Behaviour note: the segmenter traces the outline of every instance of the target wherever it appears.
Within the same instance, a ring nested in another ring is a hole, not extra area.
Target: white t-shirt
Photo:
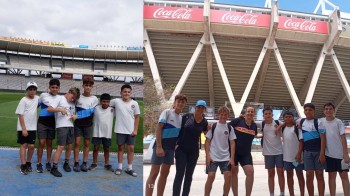
[[[24,119],[24,121],[27,131],[33,131],[37,130],[37,111],[39,96],[35,95],[33,99],[27,98],[28,97],[23,97],[20,101],[15,112],[18,115],[23,115]],[[17,123],[17,131],[22,131],[22,128],[19,121],[19,117]]]
[[[120,98],[116,98],[116,99],[111,100],[110,105],[111,106],[115,108],[115,113],[116,119],[114,132],[116,133],[123,134],[130,134],[133,132],[134,128],[135,115],[139,115],[140,113],[139,105],[136,101],[132,100],[125,102]]]
[[[265,122],[265,124],[263,132],[263,155],[279,155],[283,153],[282,150],[282,143],[281,138],[280,136],[275,134],[276,127],[278,126],[274,120],[273,119],[272,123],[268,124]],[[262,121],[258,122],[256,122],[258,128],[262,129]],[[280,124],[283,122],[279,122]]]
[[[229,161],[230,159],[230,155],[229,150],[230,146],[229,145],[228,140],[232,140],[236,139],[236,136],[233,128],[231,126],[231,131],[229,135],[229,132],[228,127],[226,123],[224,124],[218,122],[215,129],[213,138],[211,141],[209,151],[212,160],[215,161]],[[206,135],[207,139],[211,140],[212,136],[212,130],[209,130]]]
[[[321,119],[323,125],[325,126],[326,132],[326,138],[327,142],[326,143],[326,149],[325,154],[326,156],[338,159],[343,159],[343,148],[341,140],[341,135],[345,134],[345,128],[341,120],[336,118],[332,121],[328,121],[324,118]]]
[[[295,132],[295,128],[294,126],[288,127],[286,126],[283,131],[282,138],[283,136],[283,161],[289,162],[293,162],[294,161],[298,151],[299,147],[299,141],[301,139],[303,139],[303,137],[301,129],[297,130],[299,131],[298,137],[299,135],[299,140],[298,140],[297,136]]]
[[[56,112],[55,115],[56,128],[65,127],[74,127],[71,115],[73,115],[75,111],[75,104],[73,103],[69,103],[65,97],[64,95],[59,97],[61,98],[60,99],[58,103],[52,104],[52,107],[57,108],[65,108],[67,112],[67,114],[63,116],[61,112]]]
[[[107,109],[103,109],[101,105],[97,105],[95,108],[94,113],[93,123],[94,123],[93,137],[104,138],[111,138],[112,136],[112,128],[113,124],[114,110],[112,107],[108,107]]]

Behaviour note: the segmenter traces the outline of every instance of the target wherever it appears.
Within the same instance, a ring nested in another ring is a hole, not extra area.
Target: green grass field
[[[0,141],[0,146],[19,147],[19,144],[17,144],[17,134],[16,130],[17,124],[17,116],[15,113],[16,108],[20,100],[25,94],[16,92],[0,91],[0,136],[1,134]],[[138,101],[141,110],[141,114],[137,138],[136,139],[135,149],[135,153],[143,153],[143,101]],[[117,150],[117,146],[115,140],[115,132],[112,135],[112,144],[111,151],[116,152]],[[54,141],[53,147],[56,148],[56,139]],[[93,150],[93,145],[90,144],[90,150]],[[81,151],[82,149],[83,140],[81,143]],[[100,150],[103,151],[102,144]],[[38,142],[36,141],[36,147]]]

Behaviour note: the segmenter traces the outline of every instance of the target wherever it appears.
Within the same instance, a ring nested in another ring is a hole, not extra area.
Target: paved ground
[[[143,177],[143,156],[135,156],[133,168],[138,174],[138,177],[133,177],[123,172],[120,176],[115,175],[113,172],[104,170],[103,154],[99,154],[98,167],[96,170],[85,172],[81,172],[77,173],[73,171],[68,173],[62,169],[62,160],[59,165],[59,169],[64,176],[58,179],[46,171],[41,174],[37,173],[34,171],[28,175],[22,175],[19,171],[19,153],[18,149],[0,149],[0,155],[1,159],[0,164],[0,195],[129,195],[133,196],[142,195]],[[117,164],[116,154],[111,154],[110,158],[113,168],[116,168]],[[37,158],[34,154],[32,164],[33,169],[36,169],[36,162]],[[92,158],[92,153],[89,156],[88,164],[91,164]],[[125,160],[123,163],[123,168],[127,165]],[[80,154],[80,160],[82,160],[82,154]],[[72,155],[71,157],[71,168],[72,166]],[[64,152],[61,157],[62,159],[64,156]],[[46,157],[46,152],[43,153]]]
[[[267,172],[264,167],[263,157],[261,152],[252,152],[254,163],[255,175],[254,173],[255,178],[252,196],[262,196],[269,195],[267,180]],[[191,189],[190,196],[197,196],[204,195],[204,187],[206,180],[207,176],[204,171],[205,168],[204,163],[204,159],[205,155],[203,151],[201,151],[199,160],[194,173]],[[212,192],[211,192],[213,196],[222,195],[223,177],[218,169],[213,186]],[[175,166],[172,166],[168,178],[165,190],[165,195],[171,195],[173,182],[175,175]],[[245,195],[245,187],[244,185],[245,177],[242,169],[240,167],[239,178],[239,195]],[[341,178],[337,177],[337,196],[344,196],[343,192],[340,179]],[[150,164],[144,164],[144,185],[145,187],[145,182],[149,174],[151,166]],[[299,188],[297,184],[297,179],[294,174],[294,189],[296,195],[300,195]],[[326,186],[325,191],[326,195],[329,195],[328,180],[328,176],[325,172],[325,180]],[[276,175],[275,182],[275,195],[279,195],[280,193]],[[285,191],[286,195],[289,195],[287,184],[286,183]],[[314,181],[315,193],[317,192],[316,178]],[[231,191],[229,195],[233,195]],[[304,175],[305,178],[305,172]]]

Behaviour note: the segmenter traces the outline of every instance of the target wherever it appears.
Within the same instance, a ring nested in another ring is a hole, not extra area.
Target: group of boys
[[[344,195],[350,195],[349,190],[348,167],[343,167],[349,165],[349,157],[344,126],[341,120],[335,118],[335,106],[331,103],[326,103],[323,108],[325,118],[315,119],[315,106],[311,103],[306,103],[304,107],[305,118],[295,121],[293,113],[288,111],[283,114],[283,123],[273,119],[272,108],[264,108],[263,113],[264,121],[256,124],[261,128],[263,135],[263,154],[265,158],[265,167],[268,171],[268,183],[270,195],[274,195],[274,183],[275,169],[276,167],[281,195],[284,195],[284,178],[283,169],[287,174],[287,183],[290,195],[294,195],[293,178],[293,170],[295,170],[298,179],[301,196],[305,194],[305,182],[302,170],[306,170],[306,186],[309,195],[314,195],[314,188],[313,181],[316,176],[319,195],[324,195],[325,189],[325,185],[323,172],[325,169],[329,176],[329,183],[330,195],[335,195],[336,189],[336,176],[338,172],[342,181]]]
[[[36,95],[38,86],[35,82],[28,82],[26,92],[26,96],[21,99],[16,110],[18,116],[17,131],[17,141],[20,145],[20,157],[21,161],[20,172],[25,175],[32,171],[31,162],[32,156],[34,152],[34,146],[37,134],[39,139],[37,154],[38,159],[36,172],[43,173],[43,167],[42,160],[43,150],[46,144],[47,156],[47,161],[45,165],[46,170],[56,177],[63,177],[57,166],[62,152],[66,146],[65,159],[63,168],[66,172],[70,172],[71,168],[69,162],[73,141],[75,142],[74,151],[74,163],[73,170],[76,172],[92,170],[97,167],[97,158],[101,142],[103,145],[105,162],[104,169],[112,171],[117,175],[121,175],[124,150],[124,145],[127,144],[127,156],[128,166],[124,172],[135,177],[138,176],[132,167],[132,163],[134,155],[135,136],[137,135],[140,110],[137,102],[131,99],[132,87],[128,84],[121,86],[121,98],[117,98],[112,100],[110,95],[105,93],[100,96],[100,105],[96,96],[92,95],[92,89],[95,81],[88,78],[83,80],[83,92],[81,95],[79,88],[73,87],[64,95],[58,95],[60,88],[60,81],[57,79],[51,79],[49,83],[49,92],[42,93],[40,97]],[[109,162],[109,150],[111,143],[113,124],[114,117],[116,119],[114,131],[116,134],[118,149],[118,164],[117,169],[113,170]],[[94,145],[93,158],[93,163],[87,168],[90,139],[92,137],[91,141]],[[53,163],[51,166],[52,144],[52,140],[55,138],[57,131],[57,149],[53,158]],[[84,137],[83,161],[79,166],[79,154],[81,137]],[[37,118],[37,107],[41,107],[38,121]]]

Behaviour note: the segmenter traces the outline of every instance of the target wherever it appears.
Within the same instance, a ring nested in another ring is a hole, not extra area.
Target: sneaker
[[[52,167],[51,168],[51,164],[52,163],[48,162],[46,164],[46,169],[47,171],[51,171]]]
[[[32,172],[31,162],[26,162],[26,167],[28,172]]]
[[[80,167],[81,171],[85,172],[89,171],[88,170],[86,163],[82,163]]]
[[[109,165],[105,165],[104,168],[109,171],[113,171],[113,170],[112,166],[108,164]]]
[[[37,170],[36,168],[37,173],[43,173],[43,165],[40,163],[39,163],[35,166],[37,166]]]
[[[88,170],[93,170],[97,168],[97,164],[93,163],[89,166]]]
[[[79,163],[74,163],[73,170],[76,172],[80,172],[80,170]]]
[[[67,172],[71,172],[71,166],[70,168],[69,163],[65,162],[63,166],[63,169]]]
[[[114,173],[117,175],[121,175],[122,171],[121,169],[116,169]]]
[[[24,175],[27,175],[28,174],[26,166],[26,164],[24,164],[20,166],[20,173]]]
[[[125,172],[126,173],[132,176],[137,177],[137,173],[132,170],[126,169]]]
[[[57,168],[52,168],[50,172],[50,173],[56,177],[62,177],[62,175],[58,170]]]

